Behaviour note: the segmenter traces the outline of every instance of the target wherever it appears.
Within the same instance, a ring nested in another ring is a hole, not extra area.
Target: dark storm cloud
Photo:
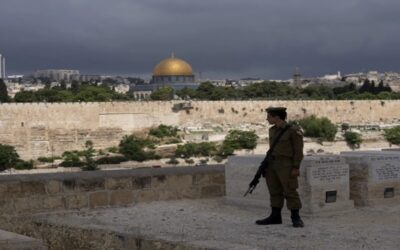
[[[156,63],[174,51],[176,55],[190,62],[197,73],[201,72],[204,77],[236,77],[255,76],[269,78],[289,78],[294,68],[298,66],[305,75],[320,75],[337,71],[350,72],[375,69],[381,71],[400,71],[399,61],[400,57],[399,48],[400,34],[398,30],[400,2],[392,0],[340,0],[336,1],[316,0],[283,0],[279,1],[265,0],[204,0],[200,1],[178,0],[114,0],[3,0],[0,9],[0,52],[7,57],[7,69],[9,73],[27,73],[36,69],[51,68],[74,68],[86,73],[126,74],[135,75],[149,74]]]

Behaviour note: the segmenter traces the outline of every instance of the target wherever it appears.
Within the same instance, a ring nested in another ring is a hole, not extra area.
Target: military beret
[[[285,112],[286,110],[286,108],[284,107],[269,107],[264,110],[267,112]]]

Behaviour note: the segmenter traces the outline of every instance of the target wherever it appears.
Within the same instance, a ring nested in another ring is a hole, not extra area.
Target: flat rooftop
[[[400,205],[365,207],[333,214],[302,216],[305,223],[305,228],[292,228],[289,213],[286,209],[283,215],[283,225],[259,226],[253,222],[267,215],[267,210],[245,206],[227,205],[224,198],[214,199],[183,200],[171,201],[160,201],[148,203],[142,203],[131,207],[98,209],[89,211],[67,212],[48,214],[43,215],[40,219],[47,223],[82,229],[104,230],[114,232],[118,235],[127,235],[138,238],[168,242],[182,246],[178,249],[224,249],[237,250],[266,249],[399,249],[400,243]]]

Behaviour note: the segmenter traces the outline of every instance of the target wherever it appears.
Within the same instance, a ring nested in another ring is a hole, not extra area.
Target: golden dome
[[[172,54],[171,58],[170,58],[163,60],[156,65],[153,71],[153,76],[193,76],[193,71],[191,66],[185,61],[181,59],[177,58],[175,58]]]

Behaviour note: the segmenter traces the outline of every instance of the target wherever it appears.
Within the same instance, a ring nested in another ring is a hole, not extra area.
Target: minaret
[[[293,85],[296,87],[301,87],[301,75],[297,66],[295,69],[295,71],[293,75]]]

